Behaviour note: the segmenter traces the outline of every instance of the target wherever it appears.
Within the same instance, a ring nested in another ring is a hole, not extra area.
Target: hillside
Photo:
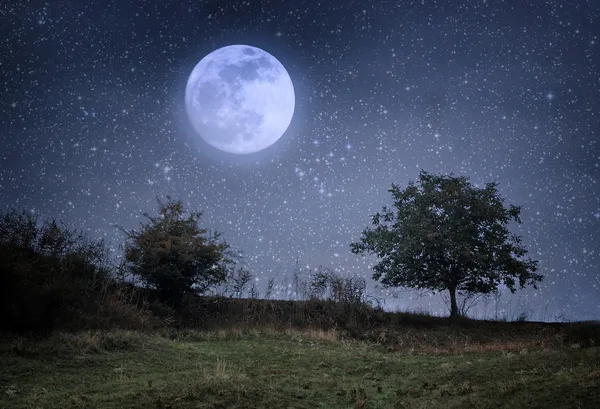
[[[42,341],[20,338],[4,339],[0,353],[0,408],[201,408],[208,409],[241,408],[272,409],[353,408],[358,409],[427,408],[600,408],[600,355],[597,347],[580,349],[577,345],[559,349],[500,348],[483,352],[456,351],[451,354],[432,351],[402,349],[390,350],[381,344],[345,339],[336,331],[304,330],[249,330],[186,331],[170,332],[162,335],[127,331],[57,333]]]

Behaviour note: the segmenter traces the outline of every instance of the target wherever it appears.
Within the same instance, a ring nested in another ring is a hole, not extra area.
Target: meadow
[[[173,329],[146,331],[119,330],[60,332],[39,339],[22,336],[3,337],[0,348],[0,409],[38,408],[197,408],[212,409],[239,408],[282,409],[336,408],[373,409],[416,408],[600,408],[600,351],[594,339],[576,344],[564,328],[549,324],[546,330],[534,331],[535,323],[493,323],[505,327],[504,337],[477,336],[477,325],[469,324],[473,335],[459,324],[421,327],[413,325],[392,329],[381,328],[363,339],[349,336],[347,331],[337,330],[254,327],[205,330]],[[581,324],[577,332],[582,340],[598,331],[591,324]]]
[[[529,322],[524,314],[513,319],[477,320],[463,312],[449,319],[423,313],[386,311],[366,298],[364,279],[338,276],[333,270],[321,269],[303,278],[296,274],[292,284],[297,300],[272,300],[271,281],[262,300],[252,286],[252,276],[244,269],[229,269],[212,295],[185,290],[176,304],[168,304],[159,285],[138,286],[104,263],[102,243],[84,243],[79,235],[50,222],[39,227],[31,216],[11,213],[0,218],[0,356],[0,409],[189,408],[216,409],[279,409],[348,408],[352,409],[519,408],[600,408],[600,324],[596,322]]]

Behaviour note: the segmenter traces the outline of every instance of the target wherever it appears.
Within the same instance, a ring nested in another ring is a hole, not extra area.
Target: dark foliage
[[[366,289],[366,280],[361,277],[343,277],[335,273],[332,269],[322,266],[309,275],[309,279],[306,285],[309,299],[328,300],[344,304],[368,304],[365,293]]]
[[[56,326],[63,326],[70,322],[72,317],[94,308],[97,296],[108,274],[108,270],[102,266],[105,254],[103,243],[87,241],[81,232],[72,231],[53,220],[38,224],[37,219],[29,214],[12,211],[0,214],[0,325],[4,330],[21,331],[50,331]]]
[[[249,272],[242,268],[234,269],[226,243],[218,243],[218,234],[201,237],[207,232],[197,227],[198,213],[183,220],[181,202],[169,202],[161,208],[161,218],[149,218],[152,222],[140,233],[132,232],[128,238],[137,244],[129,248],[130,261],[153,262],[157,264],[140,264],[133,270],[147,279],[145,288],[115,280],[116,272],[107,267],[102,242],[90,242],[80,233],[74,232],[54,221],[38,224],[36,219],[27,213],[0,213],[0,329],[25,332],[49,332],[55,329],[77,330],[103,328],[154,329],[165,327],[169,331],[217,328],[299,328],[336,331],[342,337],[365,339],[388,345],[388,348],[433,348],[437,351],[456,351],[468,345],[474,350],[484,345],[494,348],[567,346],[576,347],[596,346],[600,340],[600,326],[594,323],[558,324],[461,320],[450,321],[424,314],[386,312],[367,301],[364,279],[338,277],[333,270],[321,267],[308,276],[302,287],[303,301],[284,301],[231,298],[242,296],[251,280]],[[229,297],[206,297],[201,295],[212,283],[223,284]],[[173,288],[183,288],[176,311],[173,307]],[[471,290],[486,289],[475,285],[467,288]],[[142,266],[150,267],[147,274],[143,275]],[[158,255],[139,255],[156,250]],[[162,262],[177,269],[166,269]]]
[[[366,253],[376,255],[381,260],[374,267],[374,279],[379,280],[386,286],[399,286],[438,291],[449,291],[452,318],[458,316],[457,292],[488,294],[494,292],[500,284],[506,285],[512,292],[529,284],[534,285],[544,277],[535,273],[538,261],[523,258],[528,253],[521,244],[521,238],[509,232],[507,225],[512,219],[520,224],[520,208],[516,206],[505,207],[494,183],[488,183],[484,189],[473,187],[467,178],[432,174],[422,171],[419,176],[419,187],[412,180],[404,190],[393,184],[390,190],[394,200],[394,210],[384,206],[382,213],[376,213],[372,218],[373,228],[368,228],[363,231],[360,241],[351,244],[351,252],[358,254]]]
[[[227,268],[234,262],[228,244],[219,240],[221,235],[217,232],[209,233],[207,229],[202,229],[197,225],[202,213],[192,212],[185,219],[182,201],[173,201],[167,196],[168,201],[164,203],[159,202],[159,217],[143,214],[150,222],[142,226],[141,231],[124,231],[128,238],[125,248],[126,267],[133,275],[146,285],[159,291],[160,301],[179,309],[185,294],[202,294],[212,287],[225,281],[227,277]]]

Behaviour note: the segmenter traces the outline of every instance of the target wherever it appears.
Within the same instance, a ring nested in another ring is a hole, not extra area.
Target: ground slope
[[[527,350],[428,355],[407,351],[390,351],[380,345],[338,340],[336,334],[319,331],[306,332],[225,331],[206,333],[192,333],[170,339],[156,335],[114,331],[106,333],[57,334],[42,343],[21,339],[3,340],[0,349],[0,408],[202,408],[207,409],[228,408],[284,409],[345,408],[371,409],[410,408],[600,408],[600,348],[570,348],[532,352]]]

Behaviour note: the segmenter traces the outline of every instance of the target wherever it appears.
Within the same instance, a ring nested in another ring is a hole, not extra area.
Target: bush
[[[53,220],[39,224],[36,218],[29,214],[12,211],[0,214],[0,329],[7,331],[48,333],[55,329],[71,329],[119,326],[124,327],[148,325],[149,315],[127,300],[128,294],[118,288],[110,279],[110,271],[106,265],[106,252],[102,241],[88,241],[81,232],[72,231]]]
[[[365,291],[366,289],[366,282],[364,278],[358,277],[343,277],[337,274],[332,270],[326,267],[320,266],[314,273],[310,274],[308,285],[310,299],[329,300],[345,304],[367,304]]]
[[[150,223],[143,225],[140,232],[123,230],[128,239],[125,245],[125,265],[132,275],[149,287],[158,289],[160,301],[180,310],[182,299],[187,294],[202,294],[212,287],[227,281],[227,267],[233,263],[232,255],[227,244],[221,240],[218,231],[210,234],[208,230],[199,228],[198,223],[202,213],[193,211],[186,217],[182,201],[172,201],[167,195],[168,203],[159,202],[160,216],[154,217],[144,214]]]

